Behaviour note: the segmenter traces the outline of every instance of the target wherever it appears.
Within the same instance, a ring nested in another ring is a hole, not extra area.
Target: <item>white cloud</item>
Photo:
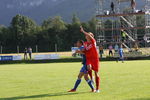
[[[18,7],[16,8],[23,7],[30,7],[31,5],[31,7],[35,6],[39,6],[43,4],[45,2],[50,3],[55,2],[62,1],[64,0],[12,0],[12,3],[7,4],[7,8],[11,8]]]
[[[13,8],[14,6],[10,4],[7,4],[6,7],[9,8]]]
[[[37,6],[41,5],[44,1],[45,0],[40,0],[36,1],[38,0],[32,0],[34,1],[30,1],[29,4],[31,6]]]

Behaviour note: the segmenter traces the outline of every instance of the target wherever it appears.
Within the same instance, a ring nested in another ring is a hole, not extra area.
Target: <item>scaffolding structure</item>
[[[150,11],[150,0],[145,0],[145,12],[148,14],[145,14],[145,25],[146,27],[145,32],[145,36],[149,43],[150,41],[150,13],[149,15]]]
[[[138,40],[138,35],[137,30],[139,29],[143,29],[145,30],[145,34],[143,37],[145,36],[147,40],[150,39],[150,0],[142,0],[143,2],[144,7],[139,8],[137,9],[133,9],[131,5],[131,0],[96,0],[96,16],[99,21],[98,22],[96,28],[98,36],[97,37],[97,41],[98,43],[107,42],[121,42],[122,38],[121,30],[123,30],[125,31],[128,38],[128,42],[131,44],[124,44],[126,47],[127,45],[131,48],[133,46],[132,43]],[[144,16],[145,24],[142,26],[137,26],[137,16]],[[111,20],[111,25],[107,26],[106,20]],[[114,7],[113,10],[111,5],[115,6]],[[132,0],[134,1],[139,1],[137,0]],[[109,32],[109,36],[108,34]]]

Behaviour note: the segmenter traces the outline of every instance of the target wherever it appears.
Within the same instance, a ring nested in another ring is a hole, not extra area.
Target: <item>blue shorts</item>
[[[85,74],[89,73],[88,72],[86,64],[85,66],[84,64],[80,71],[81,72],[83,72]]]
[[[123,54],[121,53],[119,53],[121,59],[122,57],[123,59]]]

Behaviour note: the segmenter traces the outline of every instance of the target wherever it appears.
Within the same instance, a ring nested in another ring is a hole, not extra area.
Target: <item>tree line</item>
[[[70,23],[66,23],[65,20],[64,22],[60,16],[51,17],[43,21],[41,25],[39,25],[34,21],[30,18],[26,16],[21,15],[17,14],[19,15],[14,16],[11,21],[10,26],[7,27],[2,25],[0,27],[0,46],[4,47],[3,48],[3,53],[16,53],[17,46],[21,47],[20,48],[20,52],[24,52],[24,48],[32,47],[34,52],[36,44],[38,47],[38,51],[41,52],[51,52],[55,51],[55,46],[57,43],[57,47],[58,51],[70,51],[71,47],[74,46],[75,42],[80,39],[84,40],[84,35],[80,33],[80,26],[82,25],[85,29],[87,31],[93,32],[95,35],[96,36],[98,35],[96,31],[96,23],[99,21],[94,17],[89,20],[90,21],[85,22],[81,22],[79,18],[74,14],[72,17],[72,22]],[[106,22],[107,26],[111,27],[111,20],[107,20]],[[137,20],[143,20],[142,17]],[[111,32],[107,32],[107,34],[111,34]]]

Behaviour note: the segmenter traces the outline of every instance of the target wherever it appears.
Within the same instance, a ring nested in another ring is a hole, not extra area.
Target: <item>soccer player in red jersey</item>
[[[99,56],[96,46],[96,39],[95,41],[93,33],[89,32],[85,32],[82,26],[79,28],[81,28],[81,32],[84,33],[85,37],[87,41],[87,42],[84,43],[85,48],[85,52],[84,50],[86,57],[87,62],[86,60],[86,62],[88,70],[89,71],[93,70],[95,73],[96,88],[96,92],[99,92],[100,84],[100,78],[98,73],[99,71]]]
[[[86,64],[86,58],[84,53],[82,53],[83,48],[84,50],[84,44],[83,46],[84,42],[81,40],[80,39],[77,43],[78,50],[75,52],[81,54],[83,67],[82,67],[78,76],[78,78],[76,82],[75,83],[74,88],[68,91],[69,92],[76,92],[77,89],[81,82],[82,77],[84,76],[85,79],[92,90],[92,92],[96,92],[95,91],[92,80],[91,81],[88,77],[88,72]]]

